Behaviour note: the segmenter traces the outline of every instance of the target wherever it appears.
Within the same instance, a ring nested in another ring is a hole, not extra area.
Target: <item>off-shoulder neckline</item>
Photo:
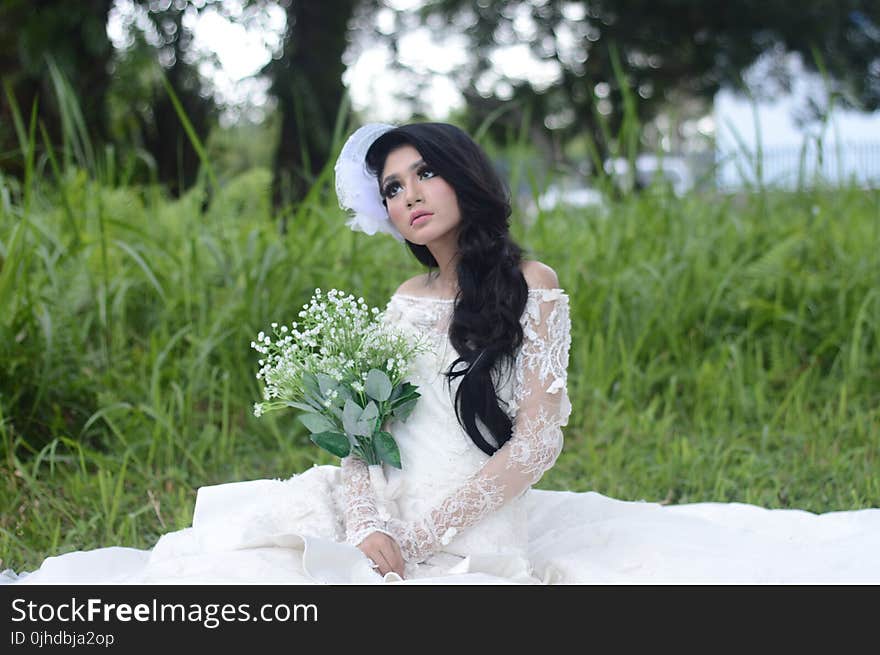
[[[391,297],[397,297],[411,299],[424,300],[443,303],[449,303],[454,302],[455,298],[449,298],[425,296],[421,296],[396,292]],[[566,295],[564,289],[558,287],[549,289],[543,288],[528,288],[528,294],[536,294],[540,292],[559,292],[563,295]]]

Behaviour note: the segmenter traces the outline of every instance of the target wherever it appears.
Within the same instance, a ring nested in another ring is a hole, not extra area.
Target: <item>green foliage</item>
[[[421,269],[405,248],[393,240],[350,232],[327,186],[315,190],[282,237],[268,214],[269,173],[258,168],[224,183],[203,211],[204,183],[173,201],[154,186],[129,186],[59,160],[58,167],[33,165],[24,184],[0,177],[0,504],[0,558],[17,570],[33,568],[48,554],[112,544],[150,547],[161,532],[188,526],[197,487],[241,479],[285,477],[337,457],[310,444],[317,434],[290,410],[256,420],[251,408],[260,395],[255,357],[248,347],[253,334],[273,320],[291,320],[315,287],[357,289],[370,305],[382,306],[398,283]],[[599,492],[620,498],[669,502],[732,501],[823,511],[880,505],[876,468],[880,438],[880,192],[855,189],[817,189],[792,192],[675,197],[661,189],[623,198],[603,211],[573,210],[514,215],[513,233],[533,257],[553,266],[571,298],[573,333],[568,385],[574,411],[565,432],[565,451],[539,487]],[[395,417],[406,418],[419,396],[411,384],[388,388],[379,378],[368,386],[372,403],[389,402]],[[33,144],[37,132],[22,119],[24,139]],[[359,405],[354,423],[369,417]],[[382,459],[395,465],[390,447]]]

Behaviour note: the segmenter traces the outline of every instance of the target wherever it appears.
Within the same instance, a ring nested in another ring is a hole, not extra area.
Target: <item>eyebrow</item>
[[[385,184],[390,181],[398,179],[398,174],[391,174],[383,179],[381,185],[384,189]],[[421,166],[425,164],[424,159],[420,159],[414,163],[410,166],[408,170],[414,170]]]

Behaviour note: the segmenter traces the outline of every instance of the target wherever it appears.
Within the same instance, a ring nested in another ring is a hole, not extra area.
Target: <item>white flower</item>
[[[262,404],[258,403],[255,403],[253,412],[255,417],[259,417],[262,415],[263,407],[262,409]]]

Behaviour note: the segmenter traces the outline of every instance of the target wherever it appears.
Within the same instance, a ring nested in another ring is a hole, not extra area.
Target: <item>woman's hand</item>
[[[395,540],[387,534],[376,531],[368,535],[357,547],[378,566],[376,570],[383,576],[392,570],[403,579],[404,575],[404,562],[400,548]]]

